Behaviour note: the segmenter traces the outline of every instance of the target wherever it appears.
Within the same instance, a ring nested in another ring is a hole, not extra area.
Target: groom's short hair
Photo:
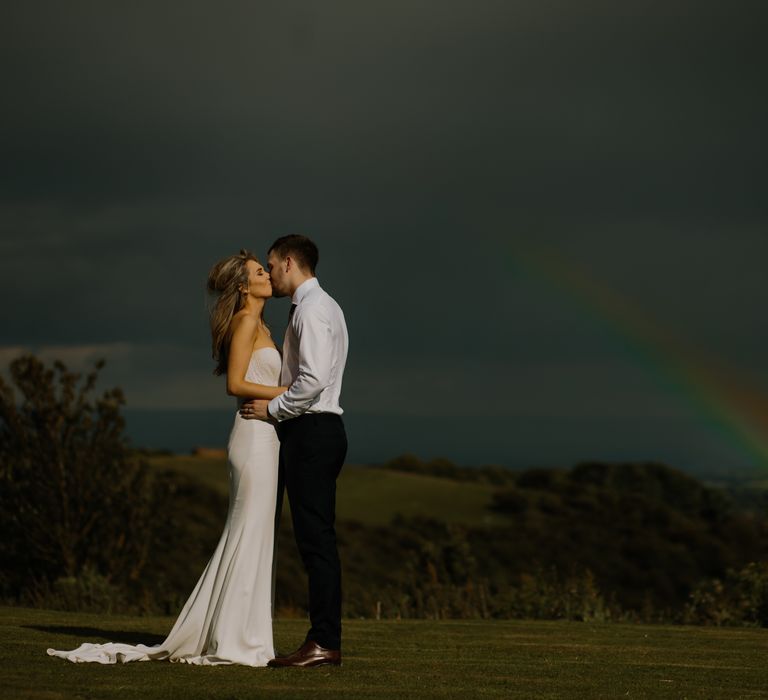
[[[319,254],[317,246],[312,240],[305,236],[296,234],[291,234],[279,238],[272,244],[268,251],[268,255],[274,251],[279,258],[283,259],[290,256],[298,263],[300,267],[307,270],[314,276],[319,259]]]

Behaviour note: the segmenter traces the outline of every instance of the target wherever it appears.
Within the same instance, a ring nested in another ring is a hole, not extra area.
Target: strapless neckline
[[[253,350],[252,355],[261,350],[272,350],[280,354],[276,347],[270,346],[262,346],[264,347],[257,348]]]
[[[246,381],[271,386],[277,386],[279,383],[282,361],[282,357],[279,351],[274,346],[264,346],[253,350],[248,363],[248,367],[245,376]]]

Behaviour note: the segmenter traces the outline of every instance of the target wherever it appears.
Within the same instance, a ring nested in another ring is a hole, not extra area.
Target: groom
[[[347,440],[339,400],[348,346],[348,336],[344,316],[340,307],[319,285],[314,273],[319,258],[317,246],[306,236],[290,235],[277,239],[268,251],[268,263],[274,296],[291,296],[292,301],[284,343],[280,384],[290,388],[272,401],[254,400],[243,405],[241,412],[245,418],[276,419],[280,441],[280,486],[278,490],[278,504],[282,503],[282,484],[287,488],[296,542],[308,575],[310,628],[303,645],[291,655],[278,657],[269,662],[271,667],[341,665],[341,575],[334,528],[336,481],[347,452]]]

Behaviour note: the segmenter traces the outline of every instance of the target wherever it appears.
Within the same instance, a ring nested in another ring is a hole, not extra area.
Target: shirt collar
[[[315,288],[319,287],[319,283],[316,277],[312,277],[301,283],[292,296],[292,303],[298,305],[308,292]]]

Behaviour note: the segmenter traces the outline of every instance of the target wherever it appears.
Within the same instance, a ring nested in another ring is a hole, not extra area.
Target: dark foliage
[[[50,368],[31,355],[15,359],[9,367],[12,386],[0,379],[0,527],[3,533],[0,543],[3,575],[1,583],[4,596],[31,600],[55,592],[56,584],[83,576],[107,589],[114,586],[126,589],[138,584],[146,573],[154,540],[146,535],[153,528],[161,527],[169,492],[163,483],[153,478],[145,462],[131,451],[124,436],[124,422],[120,411],[124,399],[119,389],[110,389],[96,397],[95,386],[101,362],[85,377],[67,370],[59,361]]]
[[[734,593],[733,576],[717,584],[708,583],[711,577],[724,577],[731,566],[738,570],[768,554],[768,532],[765,519],[738,508],[725,492],[708,488],[683,473],[658,464],[587,464],[570,469],[511,471],[488,506],[507,516],[507,525],[488,527],[450,525],[430,519],[397,517],[386,527],[347,521],[336,524],[344,573],[344,612],[346,616],[401,618],[523,617],[592,620],[625,619],[710,622],[713,618],[711,599],[699,596],[698,613],[692,613],[693,592],[715,584],[730,591],[718,599],[760,600],[759,581]],[[276,608],[281,615],[305,615],[306,580],[295,545],[289,519],[285,517],[279,534]],[[174,507],[186,514],[202,494],[189,492]],[[198,571],[211,551],[199,547]],[[730,618],[747,622],[756,617],[733,612]]]
[[[458,526],[427,519],[397,517],[386,527],[347,521],[336,524],[344,572],[344,614],[353,617],[423,618],[520,617],[590,620],[633,619],[720,624],[768,625],[768,529],[764,495],[739,492],[736,499],[665,465],[583,463],[571,469],[534,469],[516,472],[498,467],[462,468],[445,460],[422,461],[407,455],[388,462],[386,468],[465,482],[482,482],[496,486],[489,508],[505,521],[493,526]],[[122,396],[116,388],[93,398],[99,365],[83,379],[57,363],[51,370],[30,356],[13,362],[10,374],[19,396],[0,380],[0,512],[3,597],[39,605],[72,609],[175,614],[179,610],[215,547],[226,517],[227,500],[192,478],[174,472],[148,471],[143,455],[129,448],[123,433]],[[276,607],[279,615],[305,616],[306,580],[286,517],[279,533]]]
[[[598,589],[590,572],[585,569],[575,570],[564,576],[554,569],[535,568],[524,574],[512,575],[485,559],[486,551],[474,543],[478,530],[422,518],[407,519],[398,517],[387,527],[368,528],[359,524],[343,523],[340,547],[344,569],[345,613],[353,617],[422,618],[507,618],[511,617],[583,619],[609,619],[623,616],[619,606],[607,600]]]
[[[510,527],[493,532],[496,545],[487,546],[492,533],[476,533],[473,544],[483,562],[499,562],[507,572],[523,573],[536,566],[553,566],[563,572],[578,567],[589,568],[601,590],[613,591],[623,607],[639,612],[651,606],[669,616],[680,610],[696,584],[703,578],[724,575],[727,569],[768,557],[768,528],[764,517],[738,509],[725,491],[708,488],[690,476],[660,464],[619,464],[583,463],[570,470],[532,470],[520,473],[514,486],[497,491],[491,508],[510,517]]]
[[[746,625],[768,627],[768,562],[753,563],[738,570],[729,569],[722,579],[717,578],[701,582],[692,593],[684,612],[684,621],[689,624],[738,625]]]

